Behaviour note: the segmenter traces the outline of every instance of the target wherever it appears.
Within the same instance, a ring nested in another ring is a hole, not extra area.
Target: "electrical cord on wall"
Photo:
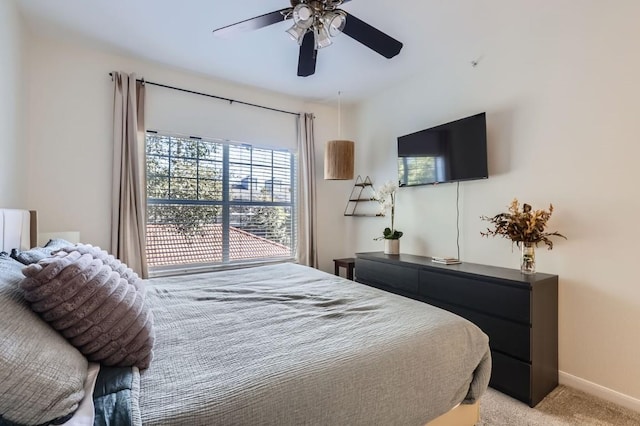
[[[457,259],[460,260],[460,241],[459,243],[460,235],[460,227],[459,223],[460,219],[459,196],[459,193],[460,183],[458,180],[457,184],[456,199],[457,219],[456,221],[457,233],[456,241],[457,249]]]

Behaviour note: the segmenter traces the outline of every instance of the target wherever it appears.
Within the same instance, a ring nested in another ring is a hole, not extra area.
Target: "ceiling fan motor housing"
[[[317,12],[321,13],[325,11],[329,11],[334,10],[340,6],[345,0],[290,0],[291,7],[294,8],[299,4],[307,4]]]

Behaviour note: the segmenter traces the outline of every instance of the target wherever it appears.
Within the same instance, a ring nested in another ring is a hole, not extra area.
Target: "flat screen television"
[[[486,123],[486,113],[482,113],[406,135],[398,137],[398,165],[399,187],[435,184],[441,183],[488,178]]]

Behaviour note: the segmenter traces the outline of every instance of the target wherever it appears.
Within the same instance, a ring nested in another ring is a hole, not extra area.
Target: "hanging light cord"
[[[341,127],[341,91],[338,91],[338,104],[339,110],[338,123],[338,138],[341,139],[342,139]]]
[[[456,199],[457,219],[456,223],[457,231],[456,243],[457,245],[457,259],[460,260],[460,241],[459,243],[460,235],[460,224],[459,226],[460,218],[459,197],[459,193],[460,183],[458,180],[457,184]]]

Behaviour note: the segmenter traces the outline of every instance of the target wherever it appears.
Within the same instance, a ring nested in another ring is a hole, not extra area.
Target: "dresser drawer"
[[[508,394],[528,404],[531,404],[531,365],[525,362],[519,361],[491,350],[492,362],[492,371],[489,385],[495,389]]]
[[[419,295],[423,298],[435,299],[507,319],[518,321],[525,324],[530,324],[530,293],[528,289],[505,285],[496,284],[476,278],[472,279],[449,274],[420,270]]]
[[[454,313],[470,321],[476,325],[488,335],[490,348],[507,354],[524,361],[531,362],[531,343],[530,336],[531,330],[530,326],[525,325],[487,315],[464,308],[428,298],[421,298],[421,300],[433,305]]]
[[[377,262],[360,259],[356,259],[355,272],[357,280],[379,287],[398,290],[399,293],[417,296],[419,270],[414,268],[409,268],[381,262]]]

